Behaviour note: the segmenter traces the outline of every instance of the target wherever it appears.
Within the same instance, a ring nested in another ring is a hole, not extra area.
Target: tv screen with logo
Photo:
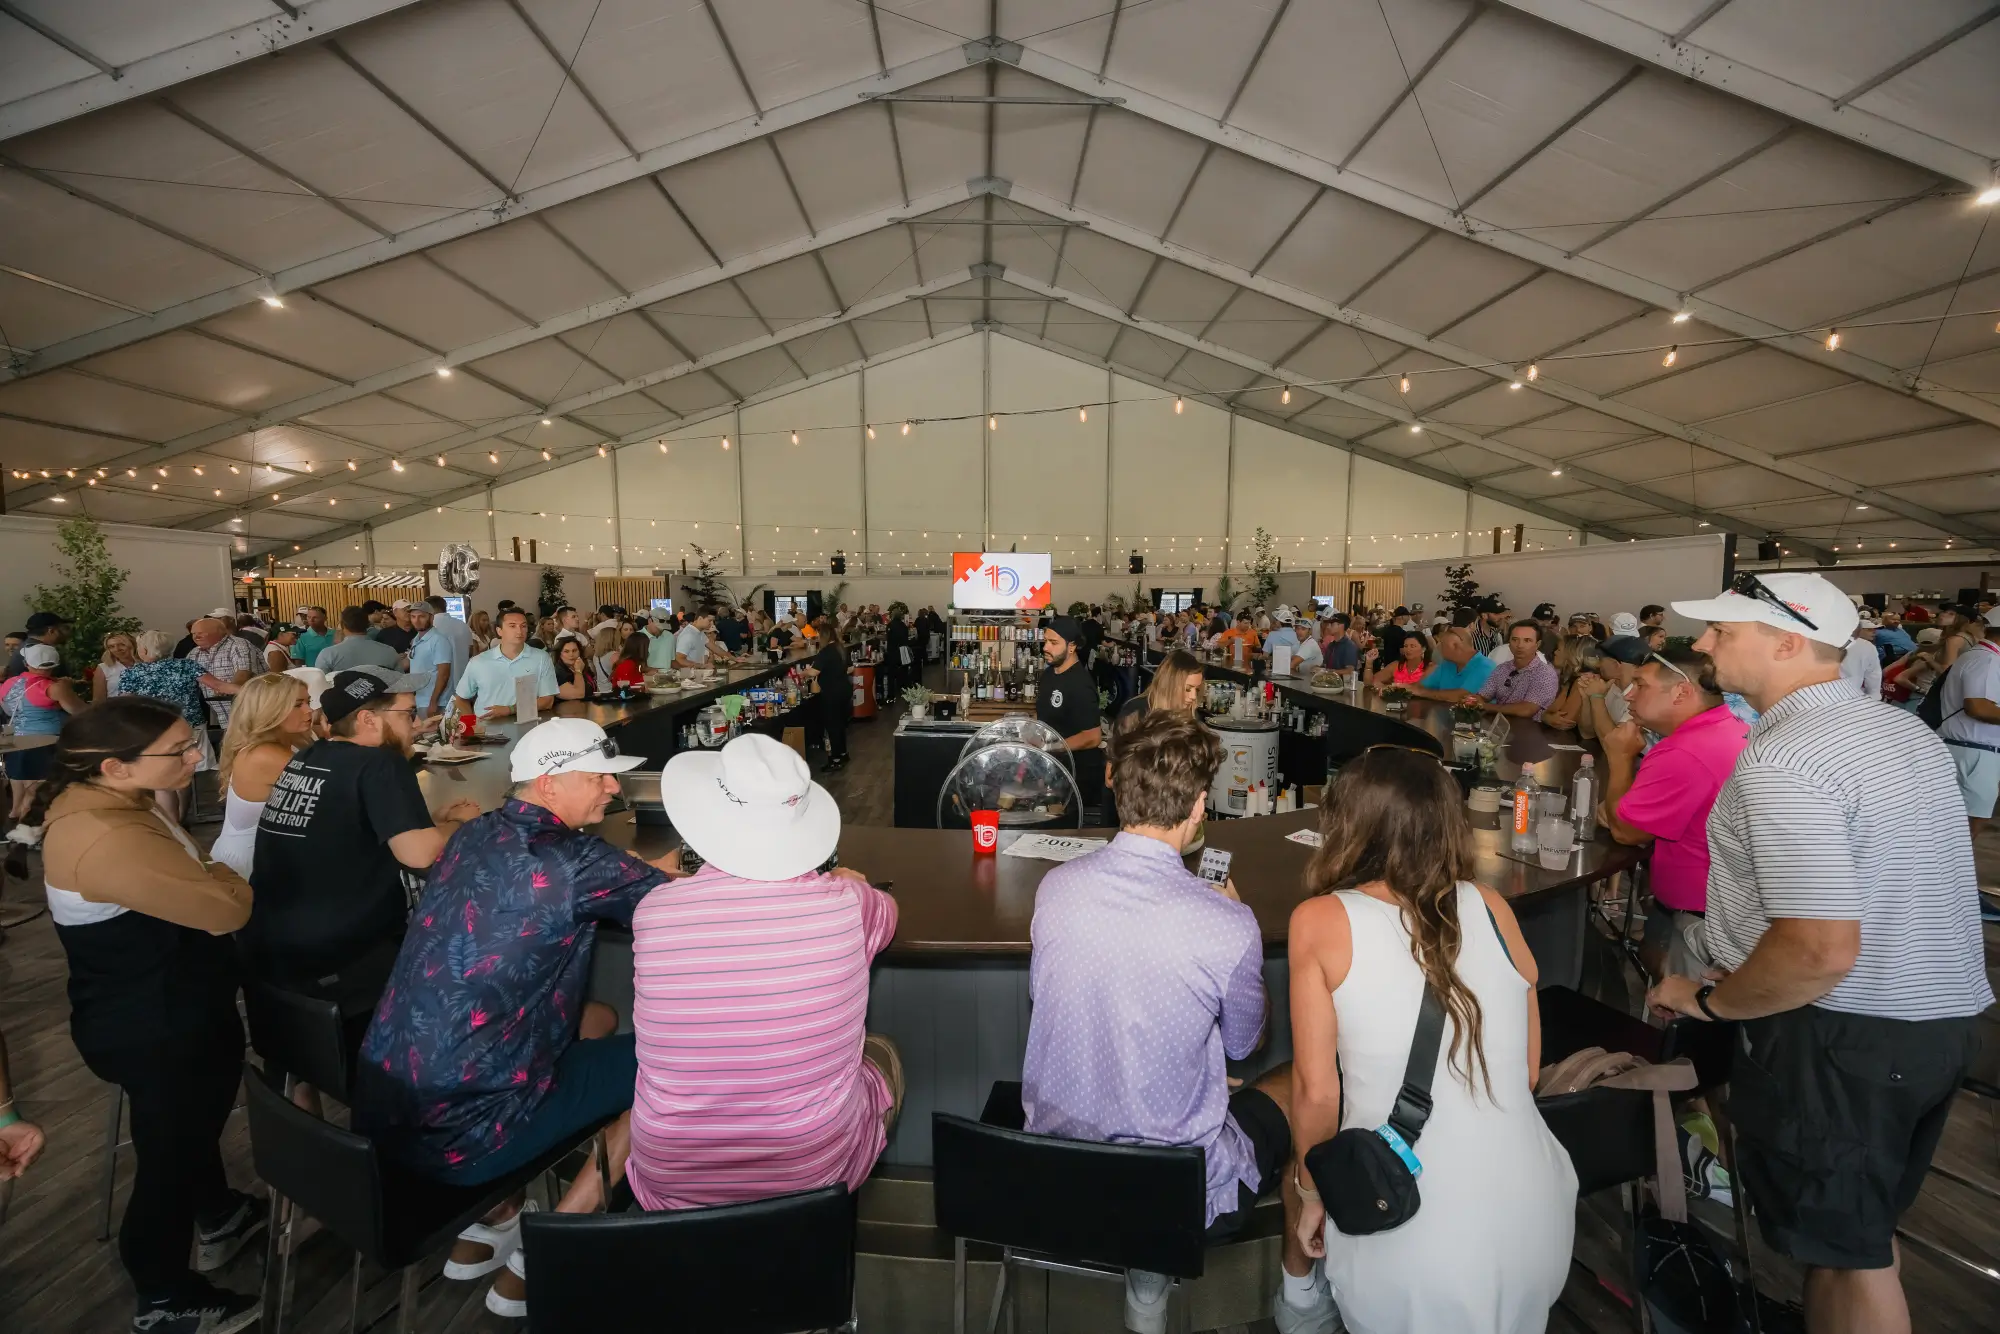
[[[983,610],[1041,609],[1052,606],[1051,576],[1052,560],[1049,554],[958,552],[953,555],[953,604],[960,609]]]

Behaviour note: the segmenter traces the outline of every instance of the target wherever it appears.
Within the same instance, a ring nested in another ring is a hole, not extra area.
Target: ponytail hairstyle
[[[1452,1021],[1449,1063],[1469,1089],[1476,1092],[1475,1078],[1492,1098],[1492,1085],[1483,1048],[1483,1015],[1477,998],[1456,973],[1465,935],[1459,918],[1457,885],[1474,877],[1474,842],[1456,781],[1434,755],[1396,746],[1376,746],[1342,766],[1321,804],[1321,845],[1308,865],[1305,884],[1310,893],[1323,894],[1382,881],[1400,906],[1413,957]]]
[[[105,760],[133,761],[183,718],[178,709],[146,696],[120,695],[91,705],[67,720],[55,744],[48,776],[42,781],[23,824],[40,827],[53,801],[70,786],[98,778]]]

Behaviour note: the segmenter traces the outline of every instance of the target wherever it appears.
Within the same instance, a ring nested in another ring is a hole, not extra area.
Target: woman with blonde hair
[[[1177,648],[1168,652],[1156,668],[1147,690],[1125,702],[1114,719],[1113,735],[1126,731],[1155,711],[1184,713],[1192,716],[1197,709],[1205,677],[1201,662],[1191,652]],[[1118,823],[1112,765],[1107,758],[1105,790],[1100,813],[1102,822],[1108,827],[1116,827]]]
[[[1401,747],[1377,745],[1343,766],[1321,805],[1321,845],[1305,872],[1310,897],[1293,912],[1289,928],[1290,998],[1294,1040],[1291,1121],[1303,1206],[1298,1235],[1308,1254],[1319,1256],[1348,1326],[1378,1334],[1447,1330],[1476,1334],[1527,1334],[1542,1331],[1569,1272],[1578,1185],[1569,1157],[1543,1121],[1532,1096],[1541,1051],[1535,963],[1506,899],[1472,882],[1476,848],[1456,781],[1434,756]],[[1430,1115],[1413,1150],[1423,1163],[1420,1211],[1397,1228],[1347,1236],[1328,1224],[1321,1195],[1341,1185],[1313,1178],[1306,1156],[1346,1126],[1371,1131],[1390,1122],[1427,996],[1442,1014]]]
[[[471,653],[475,655],[484,652],[491,647],[493,640],[492,616],[486,610],[482,609],[471,613],[468,626],[472,636]]]
[[[105,636],[100,664],[92,684],[92,702],[100,701],[117,693],[117,685],[125,669],[138,661],[136,643],[133,634],[121,631],[115,631]]]
[[[267,673],[245,683],[238,693],[218,759],[218,787],[225,799],[224,826],[213,843],[212,856],[248,880],[251,873],[258,822],[274,785],[298,749],[312,742],[312,705],[307,683],[289,674]]]
[[[595,670],[595,694],[609,694],[613,687],[612,675],[624,643],[624,638],[616,624],[606,624],[595,632],[591,648],[591,660]]]
[[[1556,698],[1544,712],[1541,721],[1546,728],[1577,728],[1587,737],[1595,736],[1594,717],[1589,707],[1589,689],[1605,684],[1600,668],[1602,657],[1600,643],[1589,635],[1569,634],[1559,640],[1552,664],[1557,670],[1560,684]]]

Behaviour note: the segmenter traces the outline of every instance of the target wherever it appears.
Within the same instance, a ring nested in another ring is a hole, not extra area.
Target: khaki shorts
[[[906,1084],[899,1051],[892,1040],[885,1036],[871,1033],[864,1037],[863,1058],[881,1071],[892,1100],[891,1106],[884,1116],[885,1128],[893,1128],[899,1116],[904,1100]]]
[[[1655,902],[1647,907],[1643,941],[1646,945],[1664,949],[1666,956],[1665,967],[1667,974],[1700,979],[1713,962],[1705,944],[1703,915],[1694,912],[1670,909]]]

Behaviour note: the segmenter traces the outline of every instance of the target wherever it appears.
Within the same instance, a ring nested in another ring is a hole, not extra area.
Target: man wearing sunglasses
[[[1710,809],[1747,741],[1748,730],[1725,705],[1705,655],[1672,646],[1659,654],[1650,653],[1635,670],[1628,694],[1629,718],[1598,737],[1607,761],[1603,806],[1605,825],[1617,843],[1653,847],[1649,879],[1655,903],[1648,911],[1641,955],[1650,973],[1697,976],[1708,964],[1698,933],[1706,905],[1710,857],[1706,829]],[[1648,730],[1661,738],[1640,763]]]
[[[1719,687],[1739,691],[1761,714],[1708,819],[1711,867],[1703,939],[1714,964],[1703,979],[1669,975],[1647,994],[1656,1015],[1742,1021],[1729,1102],[1739,1141],[1738,1166],[1769,1246],[1805,1267],[1806,1324],[1814,1330],[1907,1332],[1911,1321],[1897,1270],[1895,1227],[1919,1191],[1976,1046],[1978,1017],[1994,1000],[1986,975],[1973,858],[1953,761],[1936,734],[1903,710],[1860,696],[1839,672],[1859,615],[1847,594],[1816,573],[1746,574],[1718,598],[1673,603],[1675,613],[1710,624],[1694,647],[1710,655]]]

